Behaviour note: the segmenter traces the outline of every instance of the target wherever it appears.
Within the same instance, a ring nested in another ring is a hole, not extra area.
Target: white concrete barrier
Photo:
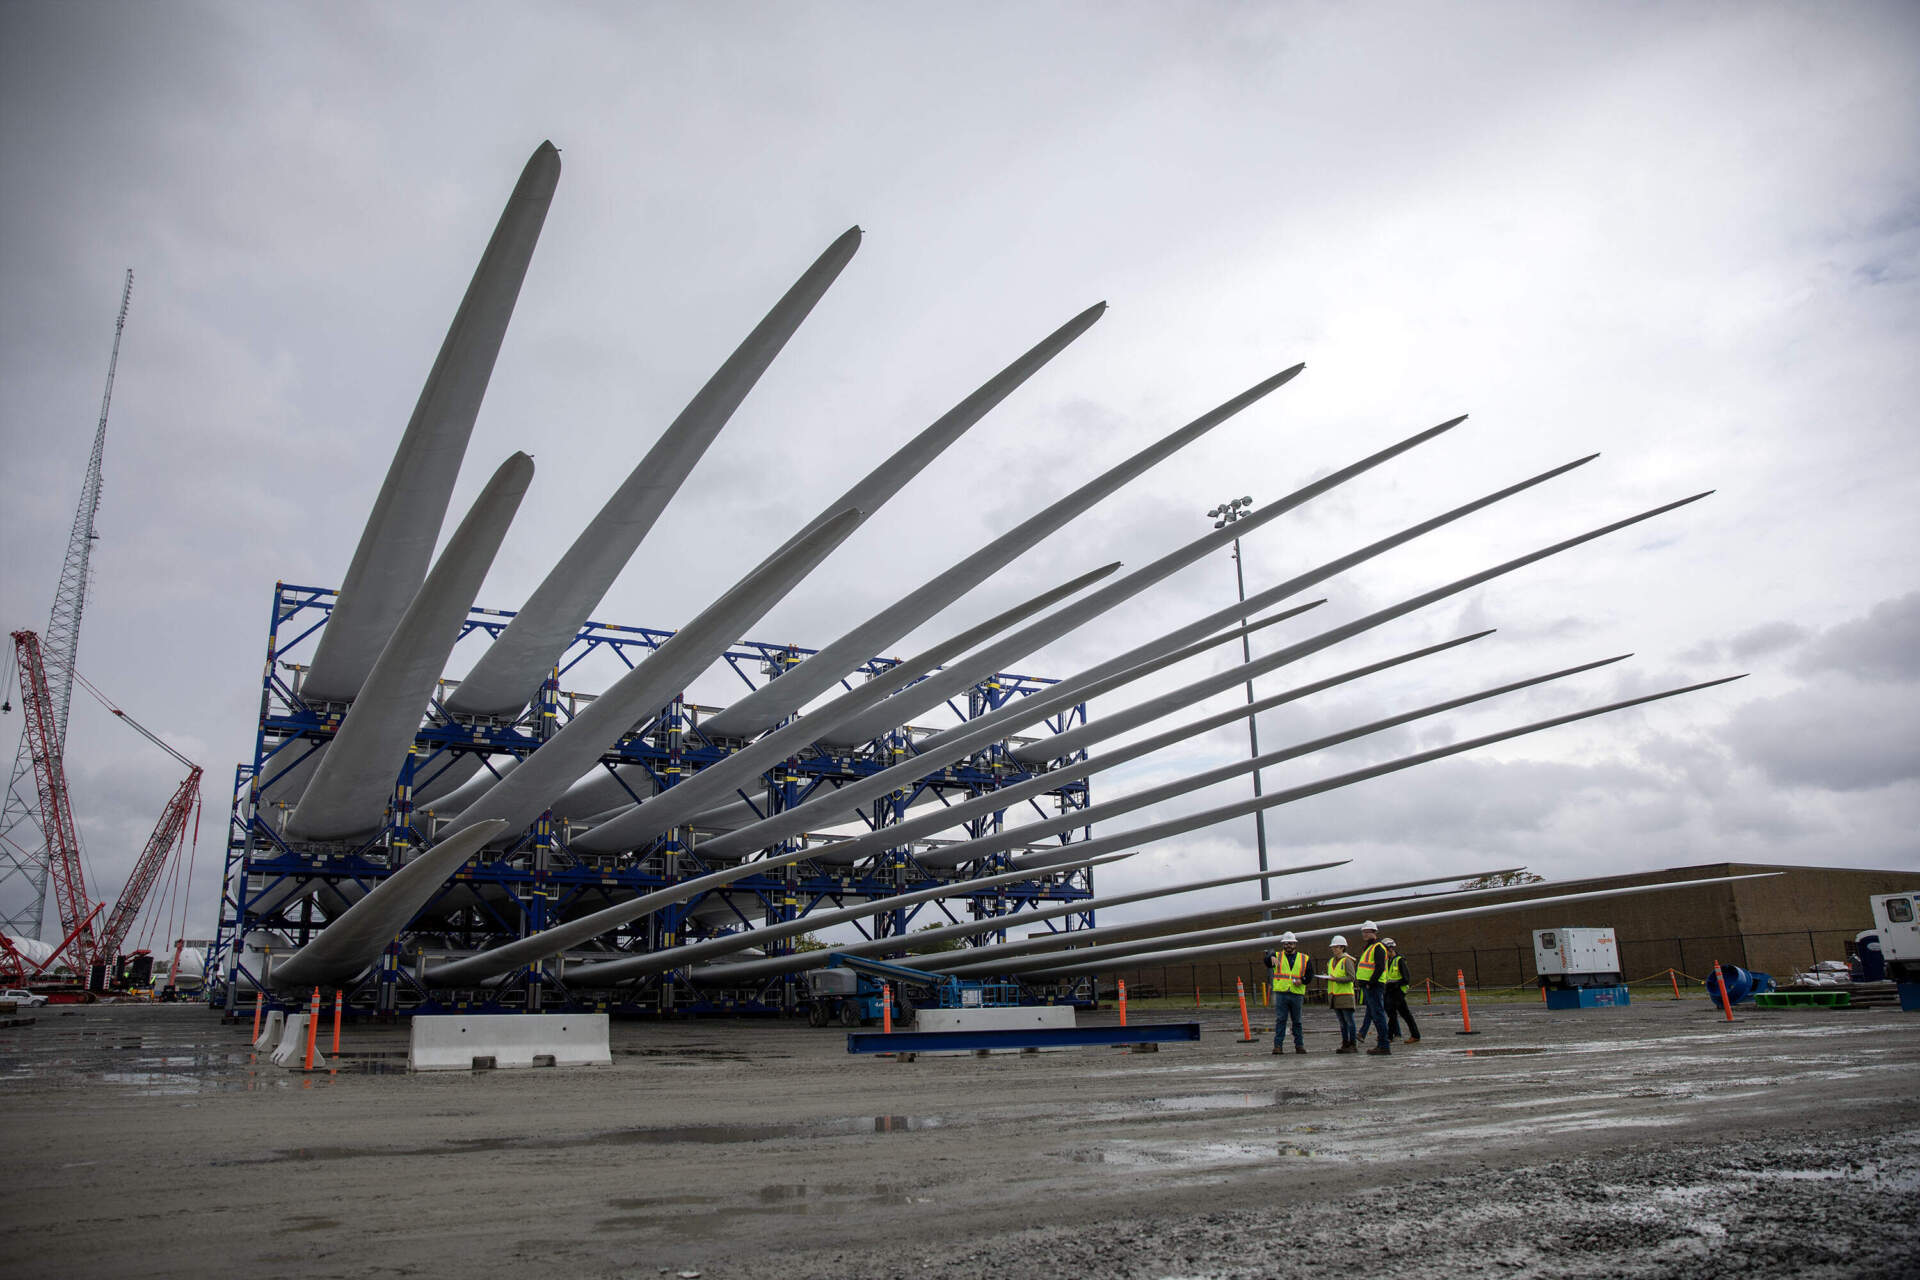
[[[283,1036],[271,1059],[275,1066],[299,1069],[304,1067],[309,1015],[304,1013],[286,1016]],[[326,1068],[328,1063],[316,1044],[312,1066],[316,1069]]]
[[[552,1066],[611,1065],[608,1016],[604,1014],[526,1014],[518,1015],[418,1015],[412,1018],[409,1065],[412,1070],[469,1070],[476,1067],[521,1068]]]
[[[997,1008],[919,1009],[912,1031],[933,1032],[983,1030],[1020,1030],[1038,1027],[1072,1027],[1076,1025],[1076,1010],[1073,1006],[1032,1006]]]
[[[253,1048],[257,1051],[270,1052],[276,1047],[283,1029],[286,1016],[284,1010],[271,1010],[266,1013],[260,1034],[253,1043]]]

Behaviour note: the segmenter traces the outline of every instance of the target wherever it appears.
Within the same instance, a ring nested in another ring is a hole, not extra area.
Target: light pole
[[[1250,514],[1253,505],[1251,497],[1243,496],[1210,510],[1206,515],[1215,518],[1215,529],[1225,527]],[[1268,868],[1264,810],[1255,811],[1259,871],[1264,873]],[[1240,540],[1236,537],[1233,541],[1233,551],[1239,600],[1244,603],[1246,597]],[[1255,758],[1259,757],[1256,717],[1251,714],[1247,717],[1251,754]],[[1257,768],[1252,775],[1253,794],[1258,799],[1262,794],[1261,778]],[[1242,635],[1243,664],[1251,664],[1250,639]],[[1263,878],[1259,883],[1261,900],[1270,901],[1269,882]],[[1255,701],[1253,683],[1250,677],[1246,684],[1246,696],[1249,706]],[[1240,625],[1245,626],[1247,621],[1243,616]]]

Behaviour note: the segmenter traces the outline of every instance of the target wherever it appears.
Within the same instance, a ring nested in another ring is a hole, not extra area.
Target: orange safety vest
[[[1308,958],[1304,952],[1296,951],[1290,961],[1286,952],[1282,951],[1275,955],[1275,970],[1271,989],[1278,994],[1304,994],[1306,989],[1305,976],[1308,970]]]

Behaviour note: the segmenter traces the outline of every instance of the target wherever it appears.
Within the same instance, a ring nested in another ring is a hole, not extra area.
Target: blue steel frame
[[[357,844],[292,843],[280,835],[274,813],[260,813],[261,789],[334,736],[345,708],[302,700],[298,677],[337,596],[329,589],[277,583],[274,593],[253,762],[237,766],[216,939],[207,963],[210,999],[235,1015],[244,990],[260,988],[259,959],[242,945],[254,931],[274,932],[296,947],[325,925],[328,903],[336,910],[398,868],[407,850],[431,842],[436,822],[430,803],[416,809],[412,795],[465,754],[526,756],[569,719],[586,696],[561,688],[569,671],[602,650],[631,668],[673,632],[589,621],[527,710],[511,721],[451,716],[435,699],[400,775],[386,828]],[[673,972],[616,993],[572,993],[546,963],[486,991],[428,990],[417,979],[420,952],[486,948],[713,869],[671,835],[648,850],[617,856],[571,853],[565,827],[545,815],[511,846],[463,869],[347,997],[355,1011],[388,1015],[446,1009],[501,1011],[578,1007],[657,1013],[791,1011],[800,1005],[793,978],[776,978],[739,992],[694,988]],[[904,846],[847,869],[805,861],[743,879],[618,930],[615,945],[641,952],[1007,868],[1008,852],[948,871],[929,870]],[[876,915],[867,936],[901,936],[914,927],[1013,917],[1036,906],[1092,897],[1092,870],[1079,869]],[[710,742],[698,729],[703,708],[677,699],[602,756],[602,768],[640,765],[661,788],[728,755],[739,744]],[[741,796],[769,814],[889,766],[908,753],[909,728],[842,757],[818,754],[788,760],[766,776],[762,794]],[[946,805],[1025,780],[1033,774],[997,744],[871,806],[863,817],[871,829],[892,825],[927,794]],[[957,721],[972,719],[1056,681],[1003,672],[945,705]],[[723,658],[750,690],[757,672],[772,678],[815,651],[786,644],[742,641]],[[1089,806],[1090,790],[1083,779],[1026,801],[1045,818]],[[514,613],[475,607],[461,632],[498,636]],[[1058,733],[1086,722],[1084,704],[1047,719],[1045,732]],[[1092,927],[1091,910],[1044,922],[1051,931]],[[1093,985],[1086,981],[1046,995],[1091,1003]],[[970,838],[1002,828],[1003,812],[967,824]],[[854,674],[878,675],[896,662],[876,657]],[[1091,835],[1082,826],[1048,841],[1064,845]],[[1006,939],[1005,927],[976,937],[974,946]]]

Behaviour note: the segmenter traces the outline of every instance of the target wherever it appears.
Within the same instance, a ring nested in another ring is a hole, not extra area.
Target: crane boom
[[[31,774],[38,780],[35,750],[50,750],[56,762],[63,756],[77,647],[90,576],[90,555],[101,496],[104,446],[119,351],[130,302],[133,272],[126,270],[105,385],[90,458],[45,636],[44,669],[48,674],[42,744],[34,745],[23,731],[0,816],[0,930],[41,939],[46,893],[50,873],[60,893],[52,814],[35,810],[26,779]],[[40,828],[40,840],[20,838],[36,821]],[[63,929],[73,923],[63,914]]]
[[[89,966],[98,959],[96,940],[88,927],[92,905],[87,893],[52,704],[39,636],[25,630],[12,633],[17,655],[22,708],[25,719],[22,744],[29,755],[36,784],[42,830],[46,838],[47,862],[64,933],[81,935],[73,940],[82,966]]]
[[[164,810],[108,919],[98,945],[98,959],[113,961],[174,847],[184,844],[188,818],[198,797],[202,773],[200,766],[193,765]]]

